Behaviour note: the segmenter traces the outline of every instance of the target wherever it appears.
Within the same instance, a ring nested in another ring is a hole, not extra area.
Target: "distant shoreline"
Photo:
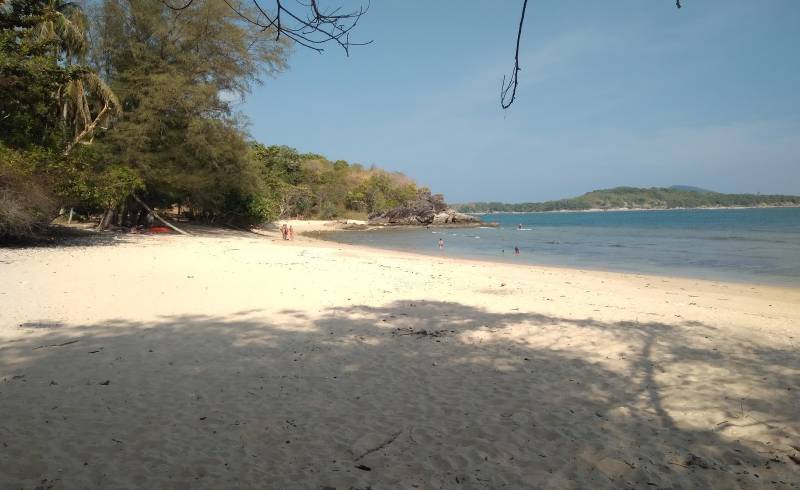
[[[569,210],[569,209],[560,210],[538,211],[499,211],[477,212],[465,212],[465,214],[478,215],[507,214],[531,214],[554,213],[581,213],[604,212],[652,211],[696,210],[734,210],[757,209],[790,208],[800,208],[800,206],[794,205],[765,205],[763,206],[730,206],[686,207],[660,208],[596,208]]]

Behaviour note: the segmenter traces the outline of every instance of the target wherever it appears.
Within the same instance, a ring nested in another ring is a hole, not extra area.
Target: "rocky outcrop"
[[[434,225],[446,225],[450,224],[459,225],[468,225],[472,224],[479,225],[484,223],[481,219],[471,215],[457,212],[453,208],[449,208],[444,211],[433,216],[433,221],[429,224]]]
[[[428,192],[420,192],[415,199],[403,205],[381,213],[376,213],[369,216],[369,225],[398,226],[407,225],[418,226],[441,226],[445,225],[458,226],[474,226],[484,224],[481,220],[474,216],[457,212],[451,208],[448,208],[440,194],[432,195]]]

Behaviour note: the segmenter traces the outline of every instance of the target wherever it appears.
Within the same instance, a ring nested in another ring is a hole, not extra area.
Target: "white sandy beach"
[[[209,230],[198,236],[122,236],[94,245],[0,249],[0,488],[180,488],[361,489],[686,488],[800,488],[800,453],[790,446],[800,446],[800,289],[469,261],[364,249],[303,238],[284,243],[279,237]],[[320,223],[293,223],[297,233],[320,227]]]

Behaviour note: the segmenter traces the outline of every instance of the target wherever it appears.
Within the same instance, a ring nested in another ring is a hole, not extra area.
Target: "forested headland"
[[[73,209],[77,216],[97,216],[99,227],[136,225],[146,214],[135,198],[154,207],[178,209],[189,218],[208,223],[246,225],[287,217],[360,217],[388,209],[428,191],[404,175],[318,155],[300,153],[289,147],[257,143],[248,135],[245,118],[235,110],[235,102],[244,100],[253,87],[287,69],[292,42],[248,23],[222,2],[197,0],[184,10],[172,10],[159,0],[107,0],[79,3],[56,0],[9,0],[0,5],[0,237],[23,237],[43,231],[64,209]]]
[[[675,186],[667,188],[651,188],[619,187],[588,192],[578,197],[551,201],[527,203],[477,202],[454,205],[458,211],[468,213],[568,211],[629,209],[662,209],[695,208],[751,207],[782,206],[800,206],[800,196],[748,194],[726,194],[685,186]]]

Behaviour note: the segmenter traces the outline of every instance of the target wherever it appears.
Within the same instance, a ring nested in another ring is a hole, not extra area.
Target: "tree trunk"
[[[123,220],[125,215],[126,209],[125,201],[123,201],[120,205],[118,211],[116,215],[116,225],[118,226],[122,226],[123,224]]]
[[[107,229],[111,221],[114,216],[114,208],[108,208],[104,213],[97,228],[101,231]]]
[[[85,136],[93,134],[95,128],[102,117],[110,108],[108,103],[106,103],[103,108],[98,114],[94,120],[94,121],[87,125],[67,146],[62,155],[68,155],[72,148],[82,140]]]
[[[190,236],[190,234],[182,230],[171,224],[162,218],[150,208],[133,193],[133,198],[143,207],[150,213],[158,220],[162,223],[180,234]]]

